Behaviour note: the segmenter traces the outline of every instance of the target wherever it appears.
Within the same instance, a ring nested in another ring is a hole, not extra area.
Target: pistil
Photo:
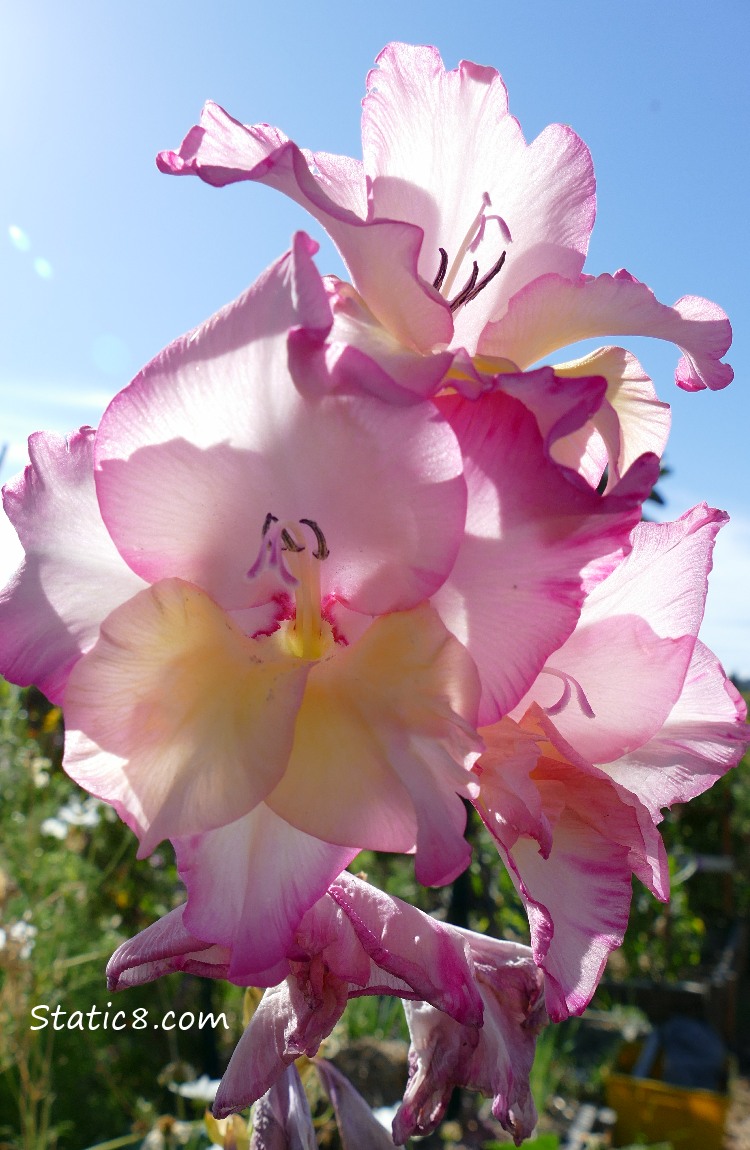
[[[297,581],[295,588],[295,617],[287,631],[286,638],[294,654],[299,658],[313,660],[320,658],[328,644],[325,640],[321,606],[320,559],[303,544],[293,549],[287,549],[287,565]],[[294,542],[299,544],[299,539],[294,537]]]

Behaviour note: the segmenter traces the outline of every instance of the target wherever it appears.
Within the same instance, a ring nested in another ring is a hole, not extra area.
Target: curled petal
[[[530,810],[518,817],[522,799],[515,788],[514,777],[505,775],[503,748],[493,748],[493,731],[483,730],[489,748],[476,767],[482,781],[477,809],[499,846],[529,914],[534,959],[546,973],[546,1006],[553,1021],[582,1012],[590,1001],[610,952],[621,944],[628,918],[633,870],[660,898],[668,898],[668,871],[661,841],[637,800],[595,767],[540,756],[530,778],[539,796]],[[539,806],[552,832],[551,836],[539,829]],[[507,803],[509,787],[513,789],[510,808]]]
[[[553,367],[556,375],[568,383],[576,378],[600,375],[607,381],[606,402],[586,425],[554,446],[554,458],[582,473],[594,488],[598,485],[604,472],[605,466],[609,465],[609,489],[626,472],[639,456],[649,452],[661,458],[669,434],[671,417],[669,405],[659,401],[652,383],[635,357],[621,348],[607,346],[575,361]],[[614,418],[607,417],[610,408]]]
[[[310,981],[296,980],[292,975],[279,985],[266,990],[260,1003],[235,1048],[213,1104],[213,1115],[219,1119],[245,1107],[263,1095],[289,1066],[302,1054],[311,1057],[316,1053],[320,1043],[331,1031],[343,1012],[348,999],[346,983],[328,973],[323,973],[315,986]]]
[[[426,1003],[404,1003],[411,1036],[410,1076],[403,1102],[393,1123],[394,1139],[399,1145],[411,1136],[428,1134],[439,1124],[455,1086],[466,1086],[493,1097],[492,1113],[518,1144],[531,1134],[538,1118],[528,1083],[538,1033],[546,1021],[542,993],[542,979],[526,948],[516,947],[510,956],[503,952],[504,944],[481,938],[486,961],[476,964],[477,985],[485,1005],[484,1025],[478,1030],[463,1026]]]
[[[224,978],[228,976],[230,955],[228,950],[195,937],[186,930],[184,922],[184,903],[132,938],[120,945],[107,964],[107,985],[109,990],[114,991],[149,982],[165,974],[181,971],[203,977]]]
[[[363,215],[366,197],[364,175],[358,162],[334,156],[305,153],[278,131],[265,125],[244,126],[211,101],[205,105],[200,124],[191,129],[178,152],[164,152],[156,159],[160,170],[168,174],[183,175],[193,174],[216,187],[244,180],[257,181],[278,189],[308,210],[326,230],[338,248],[357,288],[378,318],[403,344],[426,352],[436,343],[449,343],[453,328],[449,310],[417,275],[417,262],[422,239],[422,228],[394,219],[366,220]]]
[[[251,640],[199,589],[174,578],[141,592],[110,615],[102,626],[99,641],[73,669],[64,700],[67,728],[65,766],[68,773],[91,793],[110,802],[141,839],[140,857],[147,855],[162,838],[199,833],[231,822],[257,805],[274,786],[282,774],[292,747],[294,725],[311,663],[280,655],[272,641]]]
[[[460,931],[438,922],[406,903],[388,896],[351,875],[344,873],[330,886],[330,896],[342,909],[351,923],[359,943],[377,965],[407,983],[416,995],[467,1026],[479,1026],[482,1021],[482,1001],[474,985],[470,951],[466,939]]]
[[[722,389],[733,379],[733,369],[720,361],[731,344],[731,327],[724,311],[710,301],[692,296],[683,297],[671,307],[661,304],[646,285],[638,281],[623,269],[613,275],[583,276],[573,281],[554,274],[542,275],[515,295],[503,317],[486,328],[479,347],[480,354],[507,357],[523,369],[560,348],[585,338],[618,335],[652,336],[674,342],[683,353],[676,370],[676,381],[683,390]]]
[[[0,628],[2,632],[2,674],[14,683],[37,685],[53,702],[60,703],[71,667],[95,640],[100,622],[111,610],[146,586],[119,555],[101,518],[94,485],[92,428],[85,428],[65,439],[52,433],[36,432],[29,440],[30,465],[4,488],[4,507],[27,553],[23,564],[9,586],[0,593]]]

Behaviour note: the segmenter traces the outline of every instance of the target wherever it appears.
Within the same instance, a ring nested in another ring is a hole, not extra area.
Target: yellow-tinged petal
[[[443,864],[455,850],[454,867],[462,847],[463,808],[456,794],[469,794],[474,780],[468,771],[481,745],[473,728],[480,688],[474,664],[462,646],[449,634],[433,608],[425,604],[411,611],[391,614],[377,619],[353,646],[338,649],[312,667],[297,722],[294,745],[285,775],[265,801],[284,819],[308,833],[333,843],[393,851],[413,850],[423,832],[433,832],[439,816],[446,833],[440,844]]]
[[[69,774],[92,793],[110,802],[141,837],[141,855],[149,853],[161,839],[197,833],[226,824],[249,812],[272,790],[283,773],[292,746],[295,720],[312,663],[288,655],[271,639],[249,639],[211,598],[193,585],[169,578],[136,595],[107,617],[96,645],[75,666],[66,691],[65,711],[68,730],[65,764]]]
[[[555,444],[553,454],[557,460],[577,469],[596,485],[608,461],[610,469],[610,487],[643,453],[651,452],[661,457],[668,437],[671,418],[669,405],[659,400],[652,383],[637,359],[630,352],[618,347],[603,347],[577,360],[554,366],[555,375],[569,378],[601,376],[607,381],[606,401],[613,408],[616,418],[614,423],[608,420],[605,404],[585,426]],[[590,455],[589,470],[583,462]],[[596,436],[602,446],[597,450]]]

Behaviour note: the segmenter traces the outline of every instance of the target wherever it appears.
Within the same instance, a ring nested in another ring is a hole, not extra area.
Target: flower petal
[[[514,712],[520,718],[533,700],[547,710],[560,698],[560,678],[575,682],[577,690],[563,708],[554,710],[556,731],[587,761],[600,764],[613,762],[646,742],[659,731],[680,696],[702,617],[715,537],[727,516],[700,504],[673,523],[640,523],[632,532],[632,549],[626,559],[588,595],[574,633],[548,660],[546,669]],[[629,705],[624,712],[622,702],[627,697]]]
[[[393,1141],[375,1117],[369,1105],[352,1084],[333,1064],[325,1059],[317,1059],[315,1065],[325,1091],[334,1108],[343,1150],[393,1150]]]
[[[452,573],[432,600],[447,626],[467,648],[478,665],[483,691],[479,723],[488,724],[513,708],[553,651],[563,643],[575,626],[589,580],[601,577],[629,545],[629,533],[640,514],[640,506],[654,481],[659,467],[654,457],[644,456],[611,494],[600,498],[580,477],[556,464],[545,451],[537,422],[530,412],[515,399],[498,391],[471,401],[455,395],[436,401],[456,434],[465,459],[464,471],[469,494],[466,530]]]
[[[249,1150],[316,1150],[318,1146],[309,1105],[299,1074],[295,1066],[290,1065],[257,1103],[253,1115],[253,1131]]]
[[[201,590],[179,580],[166,580],[137,595],[107,617],[96,645],[73,669],[66,692],[65,709],[67,727],[65,767],[70,775],[90,792],[111,803],[141,839],[140,858],[149,853],[162,838],[197,833],[234,821],[261,801],[282,775],[293,741],[294,725],[311,663],[280,655],[274,643],[249,639]]]
[[[297,306],[299,281],[316,275],[306,237],[299,237],[293,253],[276,263],[243,297],[159,355],[106,410],[97,438],[97,489],[106,524],[126,560],[149,582],[176,576],[197,584],[228,610],[265,602],[287,586],[266,574],[249,582],[268,512],[284,521],[314,520],[324,534],[330,555],[320,569],[325,590],[367,615],[408,608],[424,600],[441,583],[453,563],[464,521],[466,496],[460,452],[451,431],[428,403],[399,409],[362,395],[302,396],[290,378],[287,361],[287,330],[305,321]]]
[[[53,702],[60,703],[71,667],[96,638],[99,624],[112,609],[144,587],[144,582],[128,568],[117,551],[102,520],[96,497],[93,469],[93,430],[86,427],[66,439],[51,433],[38,432],[29,439],[30,464],[23,473],[4,488],[4,506],[26,551],[26,560],[8,587],[0,595],[0,629],[2,633],[2,674],[13,683],[37,685]]]
[[[554,124],[527,146],[516,119],[508,114],[507,91],[497,71],[464,61],[447,73],[436,48],[391,43],[381,52],[368,78],[362,121],[364,167],[370,183],[373,218],[407,220],[425,231],[417,269],[423,280],[432,283],[438,270],[440,246],[447,252],[449,268],[442,292],[454,297],[469,278],[475,257],[483,277],[506,249],[506,265],[478,297],[456,312],[453,347],[465,347],[472,355],[487,320],[503,312],[512,294],[544,272],[554,271],[570,277],[580,274],[594,218],[594,177],[588,149],[570,129]],[[472,224],[481,211],[484,224]]]
[[[485,1006],[483,1026],[479,1030],[462,1025],[425,1003],[404,1002],[411,1037],[410,1076],[403,1102],[393,1123],[394,1139],[399,1145],[411,1136],[429,1134],[440,1123],[455,1086],[465,1086],[493,1097],[492,1113],[518,1144],[531,1133],[538,1118],[528,1084],[537,1034],[546,1021],[540,975],[527,948],[465,933],[470,939],[482,941],[482,955],[476,954],[476,982]]]
[[[468,864],[468,849],[462,835],[466,815],[458,796],[470,794],[474,780],[468,768],[481,745],[473,728],[479,689],[473,664],[459,643],[448,634],[433,609],[426,605],[414,610],[378,618],[356,643],[317,663],[311,671],[296,727],[294,747],[284,777],[265,801],[285,820],[328,842],[377,850],[408,851],[417,846],[417,876],[422,883],[437,884],[450,881]]]
[[[539,760],[532,777],[540,796],[542,809],[553,830],[543,854],[527,817],[515,826],[509,818],[506,797],[511,780],[505,776],[503,750],[493,748],[493,729],[482,729],[488,748],[476,767],[482,778],[477,809],[502,851],[512,878],[527,906],[535,961],[545,970],[547,1008],[553,1021],[582,1012],[592,997],[610,951],[621,944],[627,922],[631,896],[631,874],[633,870],[664,898],[667,892],[652,887],[653,872],[666,876],[665,855],[651,861],[648,851],[661,848],[657,835],[647,845],[642,830],[650,820],[641,820],[632,797],[599,770],[545,757]]]
[[[212,1113],[217,1118],[223,1118],[246,1107],[263,1095],[290,1064],[294,1062],[296,1054],[286,1054],[285,1035],[291,1014],[290,985],[285,980],[280,985],[267,989],[235,1048],[223,1077],[212,1107]]]
[[[597,486],[608,462],[610,467],[609,488],[629,469],[639,456],[649,452],[661,458],[669,434],[671,417],[669,405],[658,400],[653,384],[635,357],[621,348],[607,346],[575,361],[553,367],[555,375],[566,380],[599,375],[607,380],[606,400],[616,415],[617,431],[612,435],[610,423],[602,418],[606,410],[603,406],[584,428],[557,442],[553,453],[558,462],[572,466],[587,478],[593,486]],[[580,465],[587,457],[590,461],[588,468]]]
[[[329,885],[354,857],[356,849],[332,846],[285,823],[263,802],[241,819],[199,836],[174,841],[179,871],[189,893],[184,923],[196,935],[231,948],[231,962],[227,977],[238,984],[267,985],[281,980],[288,972],[287,958],[293,948],[293,938],[306,911],[325,894]]]
[[[717,658],[698,639],[681,694],[661,730],[644,745],[607,766],[607,772],[621,785],[634,793],[646,805],[655,821],[661,821],[661,809],[676,803],[686,802],[702,793],[739,761],[750,743],[750,729],[745,722],[747,709],[743,699],[726,676]]]
[[[131,939],[120,945],[107,964],[107,985],[109,990],[114,991],[149,982],[165,974],[182,971],[203,977],[227,978],[230,957],[227,950],[194,937],[185,929],[183,914],[186,906],[182,904]]]
[[[423,999],[467,1026],[481,1026],[483,1012],[481,999],[474,985],[469,947],[463,933],[434,919],[401,900],[391,897],[346,872],[331,884],[329,894],[349,919],[360,944],[376,964],[409,985],[417,998]]]
[[[323,394],[332,387],[355,394],[364,392],[400,405],[415,403],[416,399],[429,397],[438,391],[454,359],[453,353],[448,351],[424,355],[401,343],[377,320],[364,301],[350,285],[331,276],[326,278],[333,317],[333,328],[325,337],[301,327],[292,331],[289,337],[289,368],[296,385],[303,395]]]
[[[676,383],[685,390],[720,389],[732,382],[732,368],[720,362],[731,342],[731,328],[724,310],[707,300],[691,296],[682,297],[671,307],[659,303],[649,288],[621,269],[613,275],[583,276],[573,281],[554,274],[545,274],[525,287],[513,297],[504,316],[485,330],[479,349],[480,354],[506,357],[524,369],[558,349],[585,338],[614,335],[652,336],[676,343],[683,353],[676,370]]]
[[[244,126],[211,101],[204,107],[200,124],[190,130],[178,152],[162,152],[156,159],[161,172],[176,175],[196,174],[207,183],[219,186],[246,180],[257,181],[278,189],[304,207],[324,227],[336,245],[352,277],[353,283],[379,320],[403,343],[426,352],[436,343],[448,344],[453,329],[449,310],[417,276],[417,261],[422,238],[422,229],[398,220],[367,221],[362,215],[366,200],[364,177],[356,160],[304,152],[277,130],[264,125]]]

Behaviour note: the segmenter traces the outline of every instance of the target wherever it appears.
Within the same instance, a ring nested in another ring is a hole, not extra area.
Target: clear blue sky
[[[0,183],[0,441],[11,443],[3,479],[23,465],[25,436],[39,426],[62,431],[97,420],[107,400],[163,345],[233,297],[287,247],[292,231],[303,225],[320,239],[320,230],[299,210],[268,190],[245,185],[215,192],[194,180],[176,180],[157,174],[154,153],[177,145],[209,96],[242,120],[275,123],[305,147],[359,155],[359,107],[366,71],[388,39],[437,44],[449,67],[463,57],[498,67],[508,84],[512,109],[530,139],[553,120],[571,124],[593,150],[600,204],[587,269],[593,273],[625,266],[669,304],[684,294],[701,294],[720,302],[733,320],[735,381],[725,393],[683,395],[671,383],[677,353],[654,342],[623,341],[637,352],[675,414],[666,460],[675,472],[663,485],[669,518],[704,498],[734,517],[720,542],[704,637],[731,670],[750,677],[750,497],[746,467],[749,418],[748,296],[750,152],[748,148],[750,5],[733,0],[624,0],[426,0],[381,0],[377,4],[345,3],[161,0],[29,0],[23,5],[6,5],[0,20],[2,179]],[[0,529],[0,578],[16,555],[7,532]],[[320,270],[341,270],[329,245],[322,246]]]

